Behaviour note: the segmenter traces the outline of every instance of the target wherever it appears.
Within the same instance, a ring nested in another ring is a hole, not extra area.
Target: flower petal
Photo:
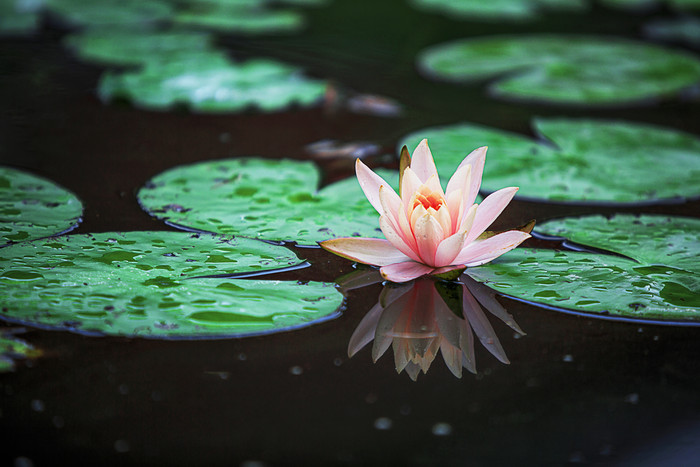
[[[348,356],[351,357],[373,340],[375,336],[375,331],[378,323],[383,311],[383,308],[378,302],[363,318],[351,336],[348,346]]]
[[[409,206],[413,201],[414,194],[418,191],[422,183],[413,170],[409,167],[405,169],[401,182],[401,191],[400,196],[403,202],[405,210],[408,210]]]
[[[427,213],[415,221],[414,228],[414,233],[418,251],[423,263],[433,266],[435,265],[435,255],[438,247],[445,237],[443,230],[439,222],[431,214]]]
[[[424,183],[433,175],[437,177],[437,170],[430,150],[426,139],[423,139],[415,149],[411,157],[411,168],[422,182]]]
[[[464,285],[463,290],[463,310],[464,316],[484,347],[495,357],[503,363],[508,364],[510,363],[501,345],[493,328],[484,313],[481,307]]]
[[[486,153],[488,148],[485,146],[476,149],[469,154],[462,162],[458,168],[458,170],[464,166],[471,165],[471,176],[469,189],[463,188],[465,196],[465,205],[472,205],[476,199],[480,188],[485,162]]]
[[[462,250],[464,248],[464,244],[468,231],[463,230],[445,239],[438,245],[435,256],[435,267],[441,267],[451,265],[453,261]]]
[[[360,185],[365,195],[375,209],[381,214],[384,214],[379,196],[379,187],[384,186],[388,189],[394,191],[391,187],[385,180],[370,169],[358,158],[356,161],[356,174]]]
[[[459,253],[454,261],[455,264],[463,264],[468,267],[472,267],[484,264],[498,257],[516,247],[525,240],[531,236],[527,233],[516,230],[512,230],[494,236],[487,239],[473,242],[469,244]]]
[[[508,187],[497,191],[488,196],[479,206],[475,216],[473,224],[467,238],[467,243],[471,242],[484,232],[503,211],[510,202],[518,190],[518,187]]]
[[[388,281],[400,283],[409,281],[427,274],[433,271],[432,267],[412,261],[408,261],[406,262],[396,263],[385,266],[380,269],[382,276]]]
[[[367,264],[379,266],[383,266],[391,264],[404,262],[410,260],[408,256],[402,253],[388,241],[384,239],[346,237],[328,240],[318,244],[328,251],[351,260]]]
[[[413,248],[396,229],[396,228],[391,222],[387,215],[380,216],[379,224],[383,234],[390,243],[398,250],[414,261],[420,262],[421,260],[416,249]],[[411,243],[415,244],[415,240]]]

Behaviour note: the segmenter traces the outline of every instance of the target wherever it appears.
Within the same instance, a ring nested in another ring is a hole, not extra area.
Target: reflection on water
[[[351,337],[348,348],[350,358],[373,340],[372,355],[374,363],[392,346],[396,368],[400,374],[404,369],[415,382],[421,370],[426,374],[439,350],[447,366],[456,377],[461,378],[463,367],[472,373],[476,373],[476,367],[474,347],[474,335],[488,351],[501,362],[508,364],[509,360],[484,310],[501,320],[520,335],[525,334],[501,304],[495,298],[496,292],[464,274],[455,282],[439,281],[429,277],[402,284],[387,283],[380,294],[377,302],[362,320]],[[359,272],[341,279],[339,283],[345,291],[382,281],[376,270]]]

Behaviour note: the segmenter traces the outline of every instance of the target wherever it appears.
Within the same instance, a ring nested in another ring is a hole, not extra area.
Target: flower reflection
[[[361,321],[350,340],[348,351],[350,358],[373,340],[372,357],[375,362],[392,346],[397,373],[405,370],[415,382],[421,370],[425,373],[440,352],[446,365],[456,377],[462,377],[462,367],[476,374],[474,354],[474,335],[492,355],[505,364],[510,363],[483,308],[504,322],[520,335],[524,334],[512,317],[495,298],[495,291],[463,274],[457,283],[423,278],[410,283],[396,284],[388,283],[381,292],[378,302]],[[345,280],[340,286],[347,289],[374,282],[366,272]],[[375,272],[376,282],[382,280]]]

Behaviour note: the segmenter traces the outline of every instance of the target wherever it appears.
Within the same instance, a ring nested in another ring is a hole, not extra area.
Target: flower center
[[[444,197],[437,192],[429,191],[424,187],[420,191],[415,194],[414,202],[412,208],[415,209],[420,203],[427,210],[432,207],[436,212],[445,202]]]

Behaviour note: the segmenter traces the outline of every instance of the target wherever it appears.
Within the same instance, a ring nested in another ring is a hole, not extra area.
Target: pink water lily
[[[354,261],[381,267],[380,272],[385,279],[395,282],[406,282],[427,274],[439,274],[484,264],[516,247],[530,236],[527,232],[513,230],[491,235],[482,235],[494,220],[498,217],[515,195],[517,187],[504,188],[491,194],[480,204],[474,204],[480,187],[487,147],[475,149],[463,160],[443,191],[434,161],[425,138],[416,148],[400,176],[400,195],[395,192],[386,181],[372,171],[358,159],[356,163],[356,172],[360,185],[369,201],[380,214],[379,225],[386,239],[364,238],[341,238],[324,241],[319,244],[327,250]]]

